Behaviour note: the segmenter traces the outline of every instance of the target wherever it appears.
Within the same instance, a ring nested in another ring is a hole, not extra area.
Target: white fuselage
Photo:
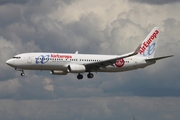
[[[25,54],[20,54],[8,60],[6,63],[9,63],[9,65],[17,69],[28,70],[61,70],[65,72],[67,72],[67,66],[70,64],[79,64],[83,65],[84,64],[107,60],[108,59],[119,57],[120,56],[114,55],[105,55],[85,54],[78,54],[58,53],[23,53]],[[89,72],[119,72],[136,69],[139,68],[143,68],[154,63],[148,63],[146,62],[144,57],[134,56],[126,58],[125,58],[122,60],[118,62],[118,61],[112,65],[109,65],[105,67],[99,67],[101,68],[97,70],[99,71],[86,71]]]

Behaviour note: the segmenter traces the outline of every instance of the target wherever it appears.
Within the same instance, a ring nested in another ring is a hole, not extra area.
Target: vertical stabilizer
[[[160,31],[159,33],[159,28],[157,27],[155,27],[144,40],[141,45],[138,55],[144,57],[150,58],[154,58],[155,53],[157,45],[159,35]]]

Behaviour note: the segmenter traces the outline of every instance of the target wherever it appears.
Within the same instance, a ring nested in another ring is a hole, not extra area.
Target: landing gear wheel
[[[89,78],[93,78],[95,76],[91,73],[88,73],[87,76]]]
[[[80,79],[78,80],[83,79],[83,75],[82,74],[78,74],[77,77],[77,79]]]
[[[25,73],[21,73],[21,76],[25,76]]]

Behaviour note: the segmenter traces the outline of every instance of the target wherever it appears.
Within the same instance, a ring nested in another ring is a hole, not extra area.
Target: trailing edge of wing
[[[150,62],[162,59],[170,57],[173,57],[175,55],[171,55],[167,56],[159,57],[156,58],[146,59],[147,62]]]

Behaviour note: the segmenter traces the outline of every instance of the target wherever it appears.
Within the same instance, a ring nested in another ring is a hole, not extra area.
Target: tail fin
[[[159,33],[160,33],[159,30],[159,28],[157,27],[155,27],[144,40],[141,45],[138,55],[144,57],[150,58],[154,58],[155,53],[157,45]]]

